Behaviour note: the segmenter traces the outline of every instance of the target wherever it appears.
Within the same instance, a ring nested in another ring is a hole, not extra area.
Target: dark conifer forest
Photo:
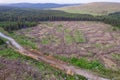
[[[43,10],[27,9],[16,8],[10,7],[6,7],[2,6],[4,7],[0,7],[0,26],[2,27],[7,31],[17,30],[23,28],[35,26],[39,21],[100,21],[105,23],[110,24],[114,26],[120,27],[119,24],[120,26],[120,12],[113,13],[108,15],[100,16],[95,16],[87,14],[79,14],[67,13],[62,11],[50,10]]]

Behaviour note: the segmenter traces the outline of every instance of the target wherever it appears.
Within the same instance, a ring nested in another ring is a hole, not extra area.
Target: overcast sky
[[[61,3],[59,4],[66,3],[83,3],[96,2],[120,2],[120,0],[0,0],[0,3],[21,3],[25,2],[32,3]]]

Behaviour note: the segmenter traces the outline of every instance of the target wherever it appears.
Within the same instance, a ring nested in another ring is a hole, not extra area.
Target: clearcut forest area
[[[19,3],[22,5],[20,6],[17,5],[19,4],[0,5],[0,80],[120,80],[120,16],[119,3],[99,2],[101,3],[78,4],[72,4],[70,5],[66,4],[62,5],[58,4],[41,4]],[[72,12],[73,8],[77,10],[82,10],[79,12]],[[107,9],[100,9],[101,5],[107,7]],[[87,5],[92,7],[90,10],[86,9]],[[93,7],[99,10],[92,11]],[[115,8],[111,8],[112,5]],[[101,13],[104,12],[104,14]]]

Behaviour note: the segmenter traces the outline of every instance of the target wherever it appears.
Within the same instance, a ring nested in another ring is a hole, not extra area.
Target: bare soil
[[[40,70],[32,66],[27,63],[20,60],[12,60],[1,57],[0,58],[0,80],[41,80],[42,78],[42,76],[40,72],[38,71]]]
[[[37,43],[39,48],[42,53],[47,53],[53,55],[61,55],[69,57],[78,57],[78,58],[82,57],[86,57],[91,60],[93,59],[97,59],[101,61],[106,67],[110,68],[115,69],[119,68],[120,64],[120,61],[116,60],[118,59],[113,58],[113,54],[115,55],[120,54],[120,31],[113,31],[112,26],[99,22],[94,22],[70,21],[59,21],[54,22],[42,22],[37,26],[32,28],[24,29],[21,30],[17,32],[18,34],[27,36],[28,37],[33,40]],[[75,32],[76,32],[78,31],[80,32],[80,36],[76,36],[82,38],[82,40],[77,42],[75,39],[78,39],[74,37]],[[67,38],[66,36],[67,34]]]
[[[10,43],[9,45],[12,47],[10,48],[12,48],[16,51],[23,55],[30,57],[39,61],[42,61],[54,67],[55,68],[59,69],[70,75],[75,75],[73,74],[81,75],[87,78],[87,79],[94,80],[108,80],[108,79],[97,76],[95,73],[92,73],[88,71],[81,69],[78,68],[74,66],[69,65],[66,63],[62,61],[58,60],[55,58],[51,56],[47,56],[42,53],[39,51],[27,49],[18,44],[14,39],[10,37],[5,35],[4,35],[2,32],[0,36],[3,38],[7,39]],[[17,77],[12,77],[15,78]],[[4,78],[6,78],[5,76]]]

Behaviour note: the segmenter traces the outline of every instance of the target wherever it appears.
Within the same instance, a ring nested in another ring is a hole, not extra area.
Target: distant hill
[[[95,3],[91,3],[80,5],[75,6],[77,5],[73,6],[75,5],[71,6],[70,6],[59,8],[55,8],[55,10],[60,10],[71,13],[78,13],[87,14],[100,15],[105,15],[110,13],[119,12],[120,10],[120,3],[105,2],[104,2],[93,2]]]
[[[1,5],[2,6],[7,6],[11,7],[24,8],[28,8],[39,9],[43,9],[56,8],[68,6],[80,5],[78,4],[62,4],[48,3],[13,3],[15,4],[11,4]]]

